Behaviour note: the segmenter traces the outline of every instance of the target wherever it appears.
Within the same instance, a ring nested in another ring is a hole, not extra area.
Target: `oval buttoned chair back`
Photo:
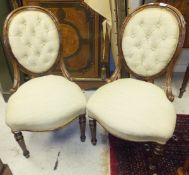
[[[3,33],[4,43],[5,49],[8,56],[23,72],[32,76],[35,76],[39,74],[46,74],[54,68],[56,64],[60,59],[62,55],[62,49],[61,51],[62,45],[61,36],[57,21],[53,14],[49,11],[43,8],[36,6],[26,6],[17,9],[12,12],[7,18],[4,25],[4,29]]]
[[[171,71],[177,59],[183,45],[185,33],[185,22],[183,17],[179,11],[175,8],[169,5],[161,3],[151,3],[146,5],[142,6],[136,10],[126,18],[122,26],[119,40],[120,56],[123,61],[125,66],[129,73],[141,79],[148,80],[152,80],[158,77],[167,71]]]

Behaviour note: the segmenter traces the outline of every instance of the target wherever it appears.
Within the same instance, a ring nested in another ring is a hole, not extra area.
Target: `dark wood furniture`
[[[96,88],[100,86],[106,82],[104,80],[109,73],[109,41],[106,36],[105,40],[103,39],[102,28],[102,22],[103,18],[90,8],[81,0],[10,0],[14,3],[14,7],[21,6],[31,5],[35,5],[43,7],[51,11],[57,18],[60,25],[60,30],[63,35],[63,43],[64,49],[62,48],[65,64],[68,70],[73,77],[73,80],[79,84],[82,88],[87,89],[91,89]],[[55,72],[59,74],[60,70],[57,68]]]
[[[157,2],[163,2],[171,5],[177,8],[183,15],[185,19],[186,23],[186,35],[185,39],[184,48],[189,48],[189,1],[187,0],[178,0],[180,1],[174,0],[157,0]],[[189,80],[189,65],[188,65],[185,73],[181,88],[180,89],[179,97],[180,99],[183,95],[183,93],[184,93]]]
[[[3,163],[0,158],[0,175],[12,175],[12,173],[8,165],[4,164]]]

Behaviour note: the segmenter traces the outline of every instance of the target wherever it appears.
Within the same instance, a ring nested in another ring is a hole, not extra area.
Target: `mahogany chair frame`
[[[69,73],[68,72],[63,61],[62,56],[63,58],[62,49],[62,38],[59,26],[59,24],[54,14],[49,11],[48,10],[38,6],[25,6],[16,9],[9,14],[6,19],[4,23],[3,32],[3,42],[7,58],[10,59],[11,64],[12,64],[14,76],[13,85],[11,89],[10,88],[10,93],[12,94],[17,91],[17,90],[20,86],[21,85],[20,72],[22,72],[28,75],[31,79],[34,78],[46,75],[52,74],[53,71],[58,65],[60,68],[62,76],[66,77],[68,80],[72,81],[73,79]],[[48,15],[53,21],[58,31],[59,37],[59,48],[58,55],[54,64],[47,71],[40,73],[35,73],[28,70],[19,63],[16,58],[12,51],[9,40],[8,34],[9,26],[13,18],[18,14],[23,12],[26,11],[39,11],[44,13]],[[23,154],[27,159],[30,155],[29,152],[26,147],[23,136],[21,131],[12,131],[16,140],[20,146],[23,152]],[[81,135],[80,137],[82,142],[84,142],[86,137],[85,138],[86,119],[85,114],[79,116],[79,120]]]
[[[119,34],[118,42],[119,56],[117,60],[116,67],[116,68],[110,79],[106,79],[106,82],[109,83],[114,81],[120,78],[121,65],[123,65],[129,74],[133,75],[134,76],[138,79],[148,82],[154,83],[154,80],[159,77],[163,75],[166,75],[165,91],[168,99],[172,102],[174,99],[174,97],[172,93],[172,87],[171,87],[173,72],[174,67],[178,59],[178,57],[181,52],[184,43],[185,37],[185,21],[182,15],[177,9],[170,5],[162,3],[150,3],[141,6],[135,10],[129,15],[127,16],[122,25],[121,30]],[[156,74],[152,76],[144,76],[136,73],[131,70],[125,61],[122,49],[122,40],[124,31],[127,24],[132,17],[144,9],[151,8],[158,8],[156,7],[165,9],[171,12],[176,18],[178,22],[179,28],[179,40],[174,54],[172,58],[165,68]],[[158,157],[162,154],[163,150],[163,145],[161,145],[156,143],[157,146],[154,149],[152,156],[153,158],[152,165],[150,165],[150,169],[155,169],[154,165],[155,165],[157,161],[157,157]],[[89,123],[91,131],[91,141],[93,145],[96,145],[97,141],[96,136],[96,120],[94,119],[90,119]]]

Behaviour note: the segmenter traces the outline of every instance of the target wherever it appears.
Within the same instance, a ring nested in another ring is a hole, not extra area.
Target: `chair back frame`
[[[129,15],[126,17],[122,25],[121,30],[119,34],[118,43],[119,54],[116,65],[116,68],[114,72],[110,78],[105,80],[108,83],[114,81],[120,77],[122,65],[123,65],[128,72],[129,74],[133,75],[137,78],[148,82],[154,83],[154,80],[164,74],[166,74],[166,84],[165,88],[166,94],[169,100],[172,101],[174,100],[174,97],[172,93],[171,83],[172,81],[172,76],[174,68],[175,65],[183,46],[185,38],[185,21],[183,16],[177,9],[170,5],[162,3],[150,3],[141,6],[135,10]],[[167,10],[171,12],[176,18],[178,22],[179,28],[179,34],[178,43],[175,51],[172,58],[171,59],[164,69],[152,76],[145,76],[137,74],[130,69],[125,61],[122,49],[122,40],[125,28],[130,19],[139,12],[143,10],[149,8],[162,8]]]
[[[124,20],[119,37],[119,53],[121,60],[125,67],[128,72],[138,78],[141,79],[148,81],[152,81],[157,78],[159,77],[167,71],[171,71],[170,67],[174,67],[175,64],[181,51],[184,42],[185,36],[185,21],[181,13],[175,8],[167,4],[161,3],[150,3],[140,7],[133,12]],[[177,46],[172,58],[171,59],[164,69],[157,73],[157,74],[150,76],[146,76],[140,75],[132,71],[127,64],[124,58],[123,52],[122,49],[122,41],[124,32],[127,25],[130,19],[135,15],[145,9],[149,9],[147,8],[161,8],[165,9],[169,11],[176,17],[179,27],[179,35],[178,42]]]
[[[4,23],[3,32],[3,42],[6,55],[9,60],[10,58],[10,61],[13,67],[14,77],[14,82],[11,91],[16,91],[16,90],[20,85],[20,71],[24,72],[26,74],[30,77],[33,78],[45,75],[51,74],[53,69],[55,69],[59,65],[62,75],[66,77],[70,80],[72,80],[72,79],[65,66],[63,61],[62,52],[62,38],[58,22],[56,18],[53,13],[52,13],[48,10],[38,6],[25,6],[16,9],[9,14],[6,19]],[[58,32],[59,42],[59,48],[57,57],[54,63],[47,71],[40,73],[35,73],[28,70],[23,66],[20,64],[12,51],[9,40],[8,34],[10,24],[13,18],[20,13],[24,12],[25,11],[38,11],[46,14],[51,18],[55,25]]]

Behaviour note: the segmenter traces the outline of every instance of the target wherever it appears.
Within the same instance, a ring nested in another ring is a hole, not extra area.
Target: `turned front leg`
[[[89,124],[91,133],[91,143],[94,145],[96,145],[97,141],[96,136],[96,120],[92,119],[93,120],[89,120]]]
[[[79,118],[80,130],[80,135],[81,133],[80,137],[82,143],[83,142],[86,140],[85,132],[86,128],[86,120],[85,113],[83,116],[82,114]]]
[[[22,132],[18,131],[16,132],[12,132],[14,135],[14,137],[17,142],[21,148],[23,152],[23,155],[27,158],[31,157],[30,156],[30,154],[26,147],[23,135],[22,136]]]

